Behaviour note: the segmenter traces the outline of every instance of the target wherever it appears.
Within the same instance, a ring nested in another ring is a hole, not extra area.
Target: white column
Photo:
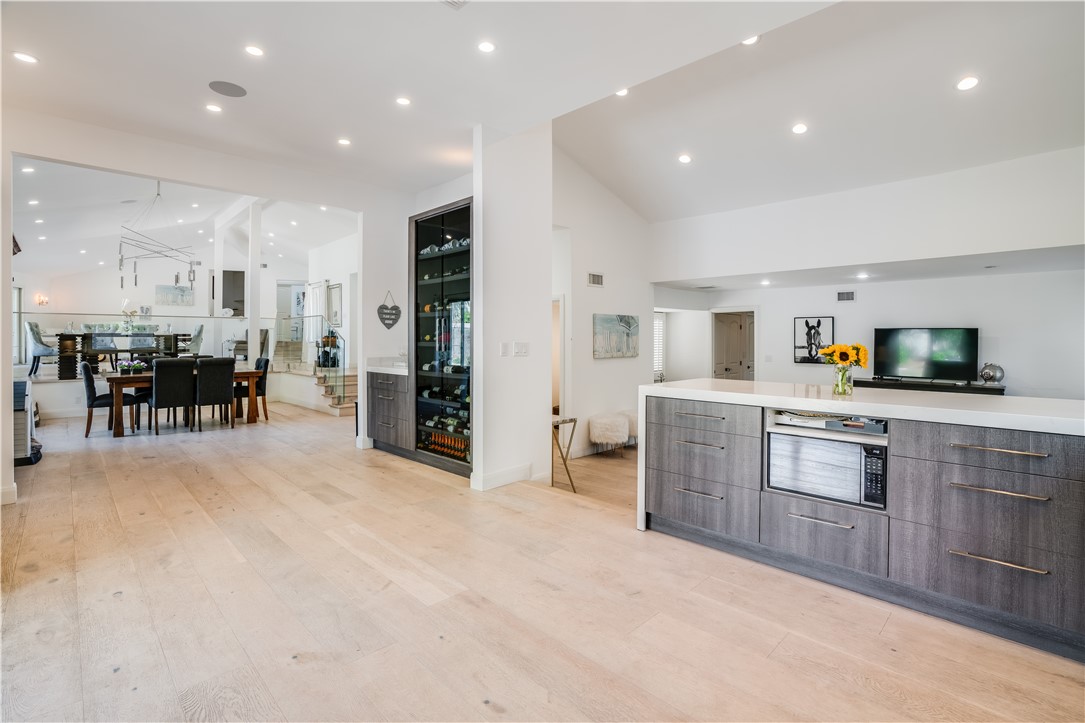
[[[0,314],[0,347],[9,351],[12,335],[12,318],[10,301],[12,292],[12,258],[10,242],[12,235],[11,219],[12,215],[11,199],[12,189],[12,161],[10,153],[3,153],[2,169],[0,174],[0,236],[3,240],[3,247],[0,253],[0,276],[3,280],[2,287],[4,313]],[[9,504],[16,502],[17,492],[14,476],[14,457],[12,427],[13,389],[13,369],[9,352],[0,362],[0,414],[3,421],[0,426],[0,503]]]
[[[260,342],[260,309],[261,241],[262,203],[254,203],[249,208],[249,236],[247,266],[245,285],[245,307],[247,318],[248,340],[248,362],[251,368],[261,353]]]

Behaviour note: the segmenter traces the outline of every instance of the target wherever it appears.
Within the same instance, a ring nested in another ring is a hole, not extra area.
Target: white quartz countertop
[[[855,388],[850,399],[833,399],[830,385],[814,385],[777,382],[696,379],[640,386],[640,395],[720,402],[782,409],[901,419],[1085,436],[1085,401],[1028,397],[868,388]]]
[[[371,357],[366,359],[366,372],[400,375],[406,376],[408,371],[405,361],[398,357]]]

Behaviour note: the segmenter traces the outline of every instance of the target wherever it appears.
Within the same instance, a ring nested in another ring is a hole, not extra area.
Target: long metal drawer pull
[[[693,495],[721,501],[725,498],[721,496],[717,496],[685,488],[673,487],[674,491]]]
[[[381,399],[391,400],[394,399],[394,395],[390,396],[387,396],[379,394],[377,396]]]
[[[379,384],[394,384],[394,381],[390,380],[383,380],[379,379],[377,380]]]
[[[378,422],[379,425],[385,427],[389,428],[393,428],[396,426],[393,424],[382,422]]]
[[[983,556],[978,555],[965,551],[960,551],[952,549],[947,549],[948,553],[954,555],[991,563],[1040,575],[1046,575],[1051,574],[1049,570],[1043,570]]]
[[[854,529],[854,525],[847,525],[798,514],[788,512],[786,516],[790,517],[832,526],[845,529]]]
[[[983,451],[996,452],[1022,456],[1045,458],[1051,456],[1047,453],[1043,453],[1014,450],[1010,450],[1006,449],[956,443],[949,443],[950,448],[971,449]]]
[[[681,440],[674,441],[678,444],[682,444],[695,446],[706,447],[713,449],[723,450],[726,447],[722,446],[712,445],[708,444],[689,441]]]
[[[949,486],[955,488],[1001,495],[1012,497],[1043,502],[1051,501],[1051,497],[1046,497],[995,489],[981,487],[957,483],[948,483]]]
[[[722,417],[713,415],[709,415],[696,413],[692,413],[676,411],[674,414],[676,416],[688,416],[708,419],[719,420],[726,420],[726,417]]]

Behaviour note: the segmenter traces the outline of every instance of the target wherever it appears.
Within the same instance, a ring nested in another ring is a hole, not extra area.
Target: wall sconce
[[[36,304],[40,306],[44,306],[48,305],[49,301],[48,297],[44,295],[39,293],[35,297]]]

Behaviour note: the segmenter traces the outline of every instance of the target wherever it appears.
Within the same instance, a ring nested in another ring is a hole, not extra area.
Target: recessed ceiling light
[[[84,249],[82,249],[78,252],[81,254],[86,254],[86,250]]]
[[[808,131],[808,127],[803,123],[798,123],[792,127],[792,132],[795,134],[803,134]]]
[[[40,204],[38,200],[29,200],[28,203],[28,205],[32,205],[31,206]]]
[[[272,241],[270,241],[268,242],[269,246],[274,246],[274,242]]]
[[[290,223],[292,226],[296,226],[298,225],[296,221],[297,220],[291,220]]]
[[[40,224],[44,223],[44,220],[42,219],[35,219],[34,223],[36,224]]]
[[[958,90],[966,91],[975,88],[979,82],[978,78],[972,76],[968,76],[959,81],[956,86]]]
[[[627,95],[628,95],[629,90],[627,88],[623,88],[615,93],[616,96],[623,97]]]
[[[20,52],[14,52],[13,55],[16,59],[21,61],[27,63],[33,64],[38,62],[38,59],[35,57],[26,53]]]
[[[245,47],[245,51],[250,55],[259,57],[264,55],[264,51],[260,48],[256,46],[250,45]]]
[[[683,164],[689,164],[692,160],[690,156],[686,154],[683,154],[678,157],[679,162]]]
[[[756,44],[759,40],[760,36],[756,35],[746,39],[742,41],[742,44],[748,46]]]
[[[199,204],[198,203],[194,203],[190,205],[192,206],[190,207],[194,208],[198,208],[199,206]]]
[[[204,230],[202,229],[197,229],[197,233],[199,234],[203,234],[204,232]]]
[[[99,260],[98,265],[104,265],[105,263],[104,261],[100,261]]]
[[[47,237],[45,236],[39,236],[38,239],[39,240],[43,241],[47,239]]]
[[[275,234],[272,232],[268,232],[268,236],[270,237],[274,237]]]
[[[23,167],[20,172],[27,173],[32,173],[36,170],[32,167]]]
[[[397,104],[404,106],[410,105],[411,103],[410,99],[405,97],[399,97],[395,100]]]
[[[208,243],[212,243],[214,242],[214,238],[213,237],[209,237],[211,238],[208,238]]]
[[[283,254],[279,253],[281,254],[278,254],[278,257],[281,258],[283,257]]]
[[[492,42],[488,41],[482,41],[478,46],[479,50],[484,53],[490,53],[495,50],[495,46]]]
[[[216,113],[222,112],[222,108],[219,106],[213,104],[209,104],[205,106],[208,111]]]
[[[759,283],[763,286],[767,286],[770,285],[770,281],[766,279],[767,280],[763,280]]]
[[[321,211],[326,211],[327,209],[327,207],[325,206],[321,206],[319,207]]]
[[[869,274],[865,272],[861,272],[856,274],[855,278],[860,279],[865,279],[869,278]]]
[[[345,138],[341,138],[337,140],[339,145],[347,146],[351,145],[351,141]]]

